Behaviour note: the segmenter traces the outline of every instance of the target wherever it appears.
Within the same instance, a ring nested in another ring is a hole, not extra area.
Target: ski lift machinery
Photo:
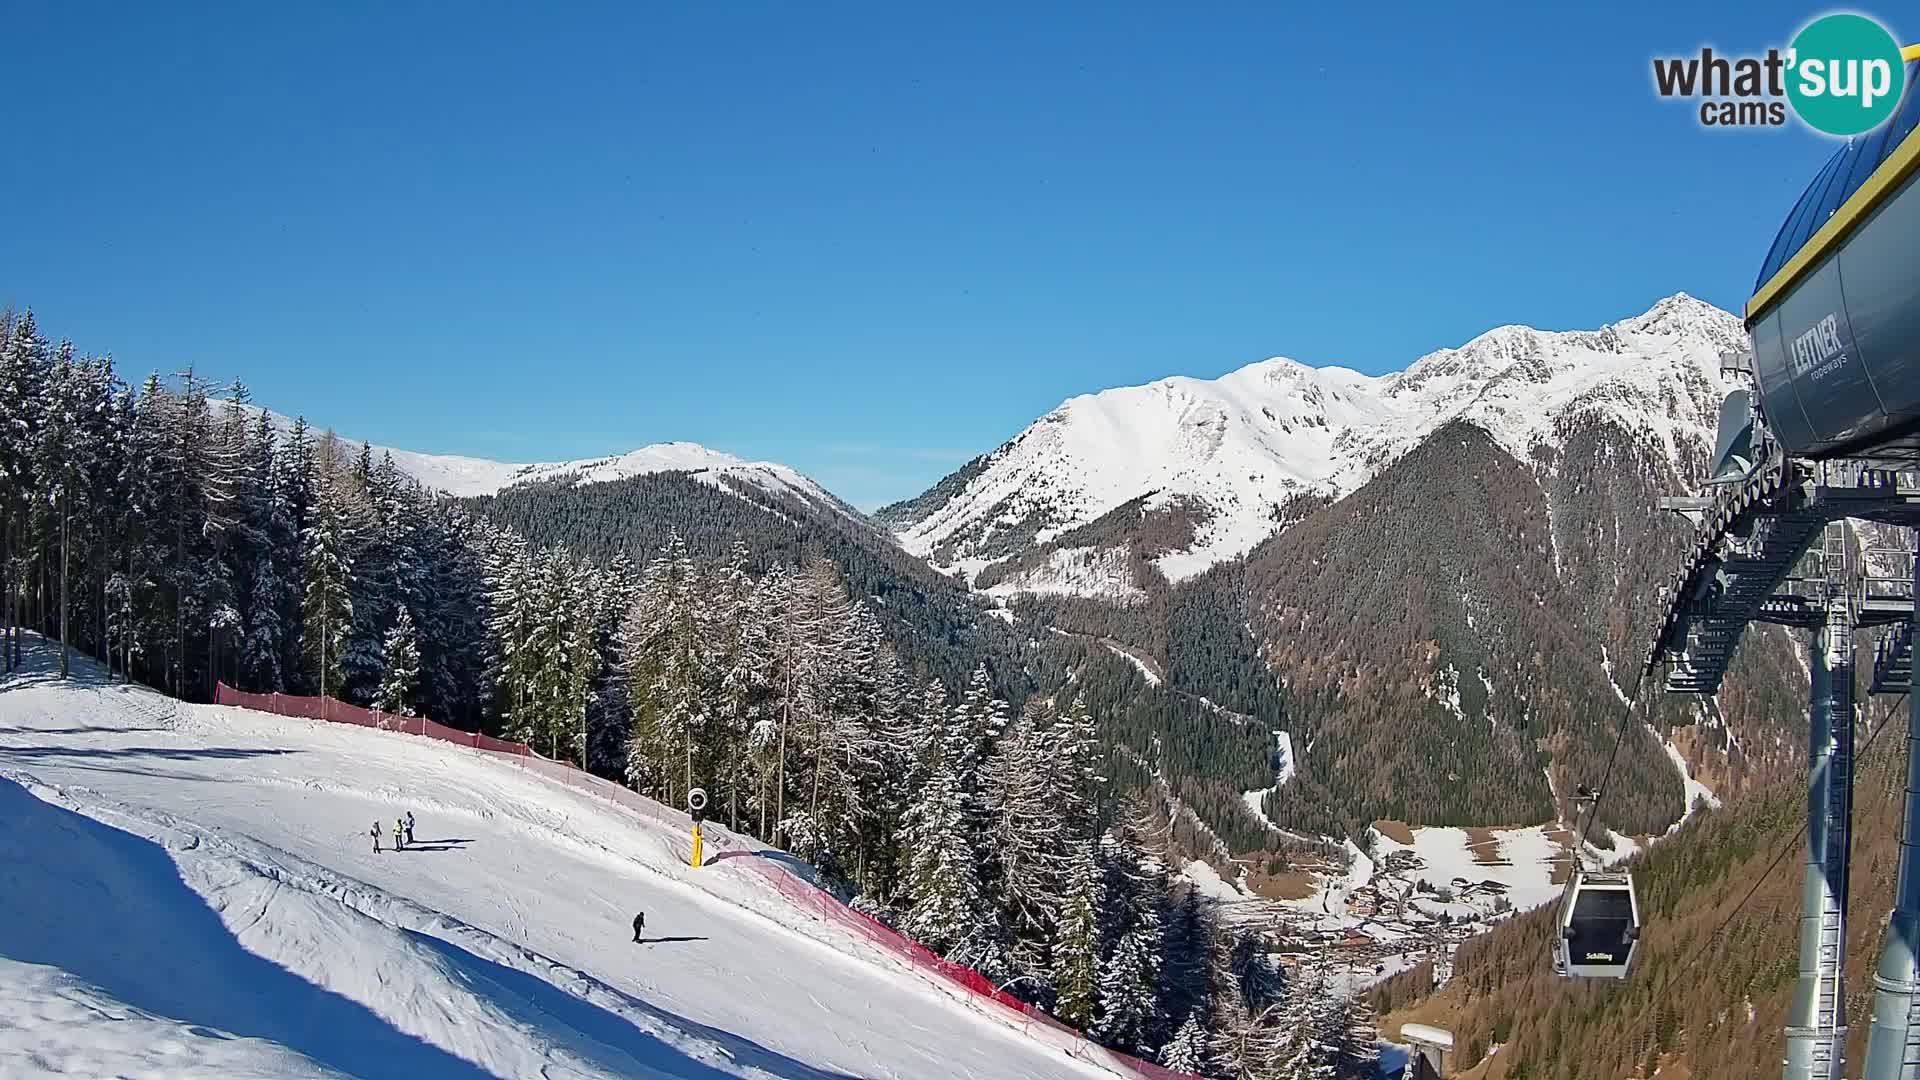
[[[1558,931],[1553,944],[1553,972],[1561,977],[1623,980],[1628,976],[1637,948],[1642,923],[1631,873],[1627,871],[1611,871],[1585,866],[1582,836],[1575,835],[1575,865],[1562,898],[1558,919]],[[1596,802],[1599,794],[1582,789],[1576,803]]]

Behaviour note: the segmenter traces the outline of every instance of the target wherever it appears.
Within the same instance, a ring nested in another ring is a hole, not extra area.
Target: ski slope
[[[0,898],[0,1074],[235,1076],[549,1077],[1044,1078],[1112,1075],[915,973],[841,929],[795,911],[745,861],[776,856],[737,849],[697,872],[685,866],[686,838],[677,830],[477,751],[417,737],[174,702],[143,688],[105,684],[91,666],[66,685],[51,677],[51,648],[33,642],[27,669],[0,687]],[[410,809],[417,816],[416,848],[373,855],[368,830]],[[646,943],[632,943],[631,919],[646,911]]]

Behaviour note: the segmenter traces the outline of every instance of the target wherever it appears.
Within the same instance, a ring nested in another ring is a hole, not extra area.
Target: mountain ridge
[[[1349,494],[1447,422],[1467,419],[1486,429],[1507,452],[1522,462],[1555,445],[1559,417],[1601,410],[1632,424],[1677,463],[1695,442],[1710,442],[1720,396],[1719,361],[1743,345],[1737,317],[1680,292],[1644,311],[1593,330],[1552,331],[1517,325],[1495,327],[1459,347],[1428,352],[1401,371],[1373,377],[1339,366],[1315,367],[1283,356],[1261,360],[1211,380],[1179,376],[1072,397],[1003,444],[917,497],[882,509],[874,516],[894,529],[901,545],[944,571],[962,571],[972,581],[988,566],[1035,550],[1145,495],[1144,515],[1175,508],[1193,522],[1193,540],[1150,560],[1170,580],[1179,581],[1247,551],[1282,529],[1289,501],[1302,497],[1337,499]],[[1001,575],[994,588],[1000,593],[1072,591],[1072,587],[1030,574]],[[1104,556],[1088,549],[1061,560],[1081,567]]]
[[[827,489],[791,466],[771,461],[752,461],[689,440],[647,444],[625,453],[555,462],[513,463],[462,455],[436,454],[366,443],[374,455],[390,454],[398,468],[426,488],[459,498],[493,495],[515,486],[544,483],[604,483],[667,472],[684,472],[723,490],[734,490],[733,485],[750,485],[770,495],[792,498],[862,521],[865,516]],[[283,433],[292,428],[294,416],[249,404],[242,407],[256,413],[268,412],[275,427]],[[357,446],[359,442],[340,436],[344,442]],[[314,424],[310,431],[331,430]]]

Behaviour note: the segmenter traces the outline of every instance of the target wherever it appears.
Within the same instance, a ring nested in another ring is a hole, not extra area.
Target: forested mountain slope
[[[1559,980],[1549,972],[1548,948],[1554,925],[1551,907],[1528,913],[1461,947],[1451,983],[1434,995],[1425,967],[1389,983],[1377,996],[1389,1037],[1408,1019],[1441,1024],[1456,1033],[1462,1076],[1476,1080],[1613,1080],[1651,1076],[1658,1066],[1698,1080],[1739,1080],[1776,1073],[1783,1057],[1785,1025],[1795,981],[1806,806],[1803,774],[1761,786],[1720,811],[1694,819],[1632,864],[1646,923],[1633,976],[1620,986]],[[1849,1061],[1862,1063],[1871,1015],[1872,969],[1881,948],[1898,860],[1903,807],[1905,698],[1880,698],[1864,704],[1860,740],[1865,745],[1869,724],[1887,730],[1861,758],[1856,794],[1848,958]]]
[[[1568,424],[1558,457],[1522,464],[1471,423],[1447,425],[1358,493],[1310,517],[1249,556],[1245,572],[1247,613],[1262,655],[1285,683],[1301,776],[1268,800],[1274,819],[1325,828],[1377,817],[1440,824],[1531,823],[1555,817],[1554,793],[1600,782],[1625,697],[1631,694],[1657,611],[1657,586],[1679,557],[1687,524],[1654,508],[1659,495],[1679,489],[1680,481],[1634,432],[1603,418]],[[1780,631],[1750,634],[1717,716],[1689,701],[1663,701],[1650,685],[1614,772],[1603,821],[1626,835],[1662,832],[1683,814],[1681,778],[1662,742],[1674,725],[1695,724],[1696,760],[1733,789],[1750,775],[1779,776],[1794,766],[1805,683]]]
[[[1557,794],[1599,780],[1626,697],[1632,692],[1659,601],[1657,587],[1681,553],[1689,525],[1656,509],[1658,497],[1688,487],[1662,447],[1609,413],[1571,413],[1532,460],[1518,460],[1485,429],[1464,421],[1447,424],[1346,499],[1301,505],[1296,523],[1243,558],[1124,604],[1060,595],[1027,597],[1014,610],[1055,627],[1125,641],[1165,665],[1171,686],[1247,712],[1254,727],[1288,730],[1297,753],[1294,778],[1266,797],[1266,812],[1280,826],[1312,835],[1354,836],[1379,817],[1429,824],[1519,824],[1553,820]],[[1722,793],[1793,769],[1803,722],[1804,676],[1783,631],[1751,633],[1717,705],[1663,701],[1649,689],[1617,767],[1605,824],[1628,836],[1663,832],[1686,811],[1675,754]],[[1704,467],[1705,447],[1687,442],[1679,466],[1694,476]]]
[[[689,472],[667,471],[598,483],[552,481],[517,485],[465,502],[474,513],[514,530],[537,546],[563,546],[581,557],[603,562],[622,554],[635,566],[646,566],[678,535],[695,561],[714,565],[728,558],[736,541],[744,545],[750,571],[757,574],[776,564],[797,566],[810,556],[825,557],[837,567],[853,594],[869,599],[903,661],[957,689],[980,663],[987,662],[1000,694],[1016,699],[1064,681],[1066,671],[1055,654],[1013,631],[960,583],[935,572],[869,525],[790,494],[748,487],[723,488]]]

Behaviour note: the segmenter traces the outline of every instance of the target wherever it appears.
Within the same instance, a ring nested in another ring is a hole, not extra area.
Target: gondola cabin
[[[1576,870],[1562,901],[1554,955],[1554,972],[1565,977],[1626,979],[1636,950],[1641,922],[1630,873]]]

